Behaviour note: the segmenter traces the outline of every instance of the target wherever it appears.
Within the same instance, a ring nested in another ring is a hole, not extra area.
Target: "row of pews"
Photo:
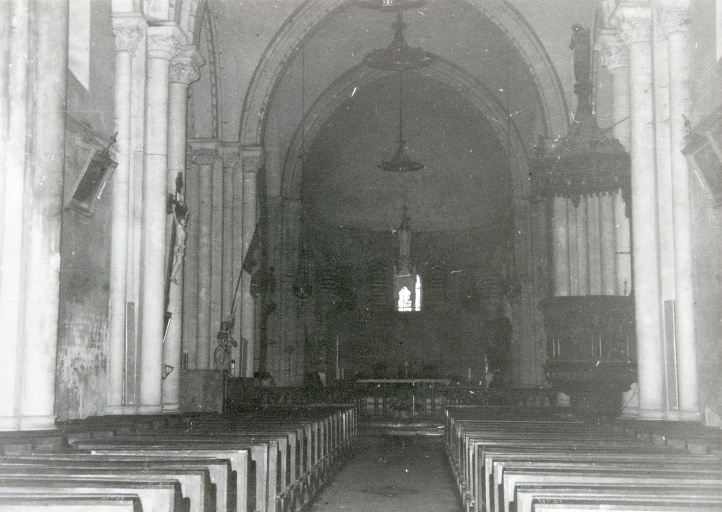
[[[612,510],[617,512],[668,511],[709,512],[722,510],[722,467],[719,450],[689,450],[689,445],[660,443],[659,438],[667,428],[674,439],[683,438],[683,430],[672,422],[659,422],[654,427],[641,420],[604,427],[587,424],[558,408],[485,407],[447,407],[446,416],[446,449],[466,512],[558,512]],[[705,430],[703,438],[709,441],[715,436],[714,430]],[[696,443],[702,434],[699,428],[690,432]]]
[[[106,417],[62,425],[63,450],[23,450],[11,439],[23,437],[16,433],[0,436],[0,446],[4,453],[0,459],[0,511],[85,512],[95,511],[172,512],[296,512],[309,503],[354,450],[357,433],[357,409],[352,406],[273,407],[251,412],[219,415],[203,414],[145,417]],[[44,437],[25,434],[29,439]]]

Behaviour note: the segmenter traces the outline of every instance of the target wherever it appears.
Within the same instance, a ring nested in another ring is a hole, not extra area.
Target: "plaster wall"
[[[105,405],[105,389],[108,343],[108,313],[112,176],[96,204],[94,214],[90,217],[68,208],[63,211],[61,242],[60,294],[56,394],[56,412],[60,420],[85,417],[100,413]],[[66,202],[91,153],[108,145],[113,132],[114,65],[115,61],[114,41],[110,25],[110,6],[108,2],[93,1],[91,11],[90,77],[89,90],[85,88],[68,72],[67,124],[64,193]]]
[[[218,26],[219,57],[221,64],[220,88],[223,92],[222,102],[224,106],[219,124],[219,138],[224,141],[238,141],[239,127],[244,99],[248,92],[250,82],[257,65],[274,36],[284,23],[303,2],[302,0],[256,1],[219,0],[213,3],[214,11]]]
[[[720,209],[712,206],[708,193],[695,176],[691,176],[690,191],[692,211],[695,318],[700,412],[704,413],[707,407],[711,408],[718,416],[722,416],[722,352],[722,328],[721,324],[722,306],[720,302],[720,242],[722,235],[720,228]]]
[[[691,116],[690,120],[694,126],[722,105],[722,80],[720,74],[722,67],[722,63],[717,61],[715,41],[716,33],[716,22],[714,12],[714,0],[697,0],[690,2],[688,31],[689,35],[690,69],[690,90],[692,102]]]
[[[705,419],[705,412],[709,407],[718,417],[722,416],[722,291],[720,283],[721,267],[720,255],[722,235],[720,228],[721,216],[720,207],[711,204],[709,191],[705,189],[690,165],[690,193],[694,279],[695,320],[700,412]],[[720,65],[716,60],[715,31],[714,1],[708,0],[690,1],[689,17],[690,89],[692,104],[690,120],[692,129],[719,109],[722,101],[722,81],[720,77]]]

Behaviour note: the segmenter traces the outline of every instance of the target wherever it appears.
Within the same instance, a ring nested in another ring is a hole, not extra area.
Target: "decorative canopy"
[[[582,196],[587,195],[611,193],[621,188],[627,207],[627,214],[629,217],[631,202],[630,157],[618,140],[607,138],[598,126],[591,107],[591,50],[588,30],[575,23],[570,48],[574,50],[574,66],[576,82],[574,89],[578,99],[577,110],[571,128],[566,137],[550,140],[541,138],[539,144],[536,148],[537,157],[532,163],[531,185],[532,196],[538,199],[557,196],[570,198],[577,206]]]

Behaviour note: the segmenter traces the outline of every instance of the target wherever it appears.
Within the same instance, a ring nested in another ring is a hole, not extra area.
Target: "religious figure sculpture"
[[[575,78],[577,84],[589,82],[591,78],[591,46],[589,30],[578,23],[574,23],[572,27],[573,34],[570,43],[569,48],[573,50],[573,59]]]
[[[169,208],[173,216],[174,228],[174,242],[170,281],[177,285],[177,276],[183,261],[187,236],[187,223],[189,216],[189,212],[184,200],[183,188],[184,184],[182,173],[179,172],[176,181],[176,192],[174,196],[169,195]]]
[[[175,284],[178,284],[177,275],[183,260],[187,235],[187,222],[189,215],[187,207],[182,204],[175,204],[173,207],[173,218],[175,229],[175,242],[173,250],[173,258],[171,276],[170,281]]]

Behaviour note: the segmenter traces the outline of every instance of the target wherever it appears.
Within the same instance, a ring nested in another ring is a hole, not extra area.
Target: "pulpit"
[[[579,100],[573,123],[566,137],[541,140],[531,167],[531,192],[535,199],[549,202],[553,275],[550,295],[540,306],[544,314],[548,354],[546,377],[553,386],[571,397],[572,406],[593,417],[618,415],[622,408],[622,395],[636,379],[636,347],[634,297],[629,294],[631,255],[628,226],[631,213],[631,191],[630,156],[618,140],[608,138],[598,126],[592,110],[591,51],[589,30],[575,23],[570,48],[574,50],[575,92]]]
[[[553,386],[571,397],[572,405],[581,412],[594,416],[618,416],[623,405],[621,401],[622,395],[636,380],[636,351],[634,301],[632,296],[565,296],[547,298],[540,305],[544,315],[547,338],[548,359],[546,365],[546,378]]]

